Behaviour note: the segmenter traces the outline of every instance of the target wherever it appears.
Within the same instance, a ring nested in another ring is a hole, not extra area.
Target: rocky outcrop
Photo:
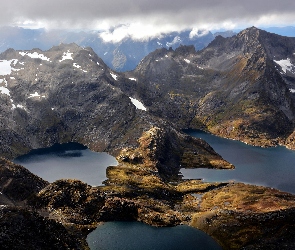
[[[1,249],[66,249],[86,249],[87,245],[83,244],[76,236],[70,235],[66,229],[59,223],[53,220],[51,220],[39,215],[35,212],[31,212],[25,209],[13,207],[0,206],[0,241]]]
[[[6,159],[0,158],[0,205],[13,205],[24,204],[28,198],[37,193],[42,189],[50,183],[44,180],[33,174],[25,168],[19,165],[14,164]]]
[[[41,211],[48,211],[49,218],[62,222],[65,227],[72,232],[75,225],[75,232],[86,231],[93,228],[102,221],[125,220],[135,220],[156,226],[172,226],[180,224],[188,224],[204,231],[216,239],[224,249],[254,249],[268,247],[272,249],[280,248],[285,249],[292,248],[295,244],[293,234],[295,228],[294,219],[295,204],[293,195],[269,188],[237,183],[205,183],[199,180],[192,180],[168,182],[164,182],[156,178],[152,172],[139,172],[139,168],[136,164],[128,167],[122,165],[123,171],[128,170],[124,176],[121,172],[117,175],[110,174],[106,186],[96,187],[91,187],[79,181],[65,180],[55,182],[39,192],[30,205]]]
[[[207,143],[202,140],[182,134],[173,129],[162,129],[158,127],[152,127],[151,129],[143,133],[139,140],[139,146],[134,149],[126,148],[121,151],[117,158],[120,163],[127,163],[131,164],[142,165],[144,169],[150,170],[158,172],[162,178],[166,178],[177,175],[181,167],[188,168],[196,168],[200,167],[207,168],[214,168],[229,169],[235,167],[221,158]]]
[[[294,195],[263,187],[241,184],[233,184],[222,188],[207,192],[202,198],[200,205],[200,211],[193,215],[192,223],[191,225],[204,231],[216,239],[224,249],[263,249],[267,248],[274,249],[289,249],[294,247],[295,242],[293,236],[295,222],[294,217],[295,210]]]

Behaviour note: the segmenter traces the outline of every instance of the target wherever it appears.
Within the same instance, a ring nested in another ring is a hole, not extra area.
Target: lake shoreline
[[[107,168],[105,186],[91,186],[79,180],[63,179],[48,183],[28,195],[25,201],[27,209],[41,213],[45,220],[52,219],[67,230],[74,237],[85,243],[88,233],[96,228],[99,223],[110,221],[138,221],[150,225],[160,227],[169,227],[182,224],[186,224],[199,229],[211,236],[225,249],[248,247],[261,247],[271,244],[278,247],[282,238],[290,248],[295,244],[293,235],[289,233],[295,231],[295,196],[291,194],[270,188],[240,183],[222,182],[216,182],[210,183],[195,179],[187,180],[172,180],[163,177],[163,172],[168,176],[174,174],[165,166],[157,165],[159,156],[165,155],[167,145],[161,132],[155,129],[144,134],[139,140],[139,147],[122,150],[117,157],[118,165]],[[191,152],[184,159],[194,156],[210,166],[214,164],[218,167],[222,158],[218,155],[205,155],[204,152],[214,152],[210,146],[203,141],[186,136],[183,141],[190,143],[202,144],[202,148],[191,147],[184,152]],[[6,170],[10,169],[11,173],[7,174],[7,183],[14,183],[13,188],[16,184],[23,185],[24,176],[30,175],[28,171],[23,168],[8,161],[3,160],[0,169]],[[23,202],[16,191],[13,203],[18,199]],[[223,159],[224,166],[230,166],[229,162]],[[21,178],[16,177],[20,175],[18,168],[22,169]],[[279,235],[274,234],[278,230],[283,233]],[[154,145],[155,140],[162,143]],[[16,178],[14,182],[10,181],[11,178]],[[202,157],[198,154],[202,152]],[[3,193],[7,193],[6,188]]]

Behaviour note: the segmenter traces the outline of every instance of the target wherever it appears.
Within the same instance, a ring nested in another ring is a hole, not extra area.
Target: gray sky
[[[9,25],[28,27],[63,28],[94,29],[106,30],[103,35],[106,40],[118,40],[125,36],[131,36],[135,38],[157,35],[162,32],[166,32],[187,29],[218,29],[223,28],[228,29],[239,28],[243,28],[251,26],[280,26],[295,25],[295,0],[226,0],[222,1],[216,0],[118,0],[29,0],[1,0],[1,5],[0,26]]]

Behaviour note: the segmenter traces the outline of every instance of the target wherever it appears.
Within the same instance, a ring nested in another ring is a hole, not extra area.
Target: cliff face
[[[0,243],[2,249],[73,249],[84,249],[81,241],[69,234],[65,228],[59,223],[53,220],[50,220],[33,212],[27,211],[29,210],[13,207],[6,207],[0,206]]]
[[[24,204],[28,198],[34,194],[39,192],[43,188],[49,184],[48,182],[34,175],[22,166],[14,164],[11,162],[0,157],[0,205],[15,205]]]
[[[46,147],[57,142],[78,141],[98,150],[105,151],[112,141],[125,131],[131,120],[136,116],[136,111],[129,98],[118,89],[113,87],[110,82],[115,80],[115,76],[96,55],[91,49],[84,49],[72,44],[55,47],[46,52],[38,51],[19,51],[9,50],[0,56],[3,62],[9,62],[11,69],[10,74],[2,75],[1,110],[1,154],[8,157],[12,158],[25,152],[32,148]]]
[[[294,115],[294,71],[292,62],[294,61],[295,42],[294,38],[281,37],[252,27],[241,32],[235,36],[229,38],[217,37],[203,50],[196,52],[193,47],[182,46],[175,50],[160,49],[152,53],[142,60],[136,69],[131,73],[125,73],[130,77],[137,79],[136,91],[127,83],[120,85],[121,89],[138,96],[152,113],[157,116],[166,118],[176,124],[181,128],[200,128],[222,136],[237,139],[254,145],[267,146],[281,144],[290,145],[292,141],[285,141],[293,131]]]
[[[82,249],[85,244],[77,235],[73,237],[61,224],[54,220],[51,220],[46,216],[47,212],[43,211],[37,211],[28,206],[29,201],[35,197],[42,189],[46,187],[49,183],[36,176],[23,167],[15,164],[0,157],[0,241],[1,249],[70,249]]]

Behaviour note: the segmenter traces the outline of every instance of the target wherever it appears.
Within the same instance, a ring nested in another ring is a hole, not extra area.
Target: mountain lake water
[[[94,152],[80,144],[76,143],[68,143],[64,144],[56,144],[50,148],[36,149],[27,154],[14,159],[14,162],[23,166],[33,173],[47,181],[53,182],[59,179],[78,179],[92,186],[100,186],[105,179],[106,181],[106,168],[109,166],[115,166],[118,164],[115,158],[106,153]]]
[[[200,230],[187,226],[182,225],[174,227],[164,227],[160,228],[154,227],[138,222],[107,222],[97,228],[87,236],[87,241],[91,250],[170,250],[221,250],[222,248],[209,236]]]
[[[126,249],[131,250],[144,249],[155,250],[176,250],[180,249],[193,250],[216,250],[222,249],[212,238],[203,232],[194,228],[187,226],[168,227],[160,228],[154,227],[138,222],[106,222],[88,235],[87,241],[91,250],[99,249],[116,250],[122,250]],[[50,182],[53,182],[59,179],[78,179],[90,185],[95,186],[101,185],[106,178],[106,168],[111,165],[117,165],[115,158],[105,153],[92,152],[81,144],[73,143],[68,143],[64,144],[57,144],[49,148],[38,149],[34,150],[27,154],[14,159],[14,162],[25,167],[35,174]]]
[[[197,169],[181,169],[181,173],[185,179],[197,179],[201,178],[209,182],[223,182],[234,181],[266,186],[276,188],[288,192],[295,193],[295,152],[282,147],[268,148],[253,147],[237,141],[221,138],[201,131],[191,130],[186,130],[185,132],[195,137],[204,139],[226,160],[235,165],[237,169],[231,170]],[[99,226],[92,232],[88,235],[87,240],[91,250],[99,249],[118,250],[152,249],[171,250],[186,249],[207,250],[221,249],[221,247],[210,237],[201,231],[187,226],[182,226],[162,228],[153,227],[137,222],[107,222]],[[115,158],[105,153],[99,153],[93,152],[80,144],[68,143],[69,144],[57,145],[51,148],[34,150],[30,153],[24,156],[19,157],[13,161],[22,165],[35,174],[50,182],[63,178],[70,178],[79,179],[93,186],[101,185],[102,181],[106,179],[106,168],[110,165],[117,165]]]
[[[203,139],[210,144],[211,147],[227,161],[235,165],[236,169],[232,170],[196,169],[186,169],[182,168],[180,171],[184,179],[196,179],[200,178],[207,182],[224,182],[233,181],[270,187],[295,194],[295,151],[293,151],[281,146],[270,148],[264,148],[247,145],[241,142],[223,138],[216,136],[197,130],[185,130],[184,132],[194,137]]]

